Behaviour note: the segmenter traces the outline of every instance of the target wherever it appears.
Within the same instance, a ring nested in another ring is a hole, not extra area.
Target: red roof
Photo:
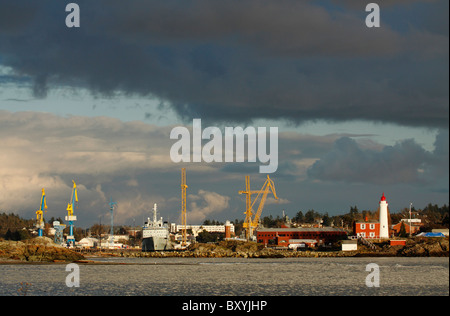
[[[381,198],[381,201],[386,201],[386,199],[383,191],[383,194]]]

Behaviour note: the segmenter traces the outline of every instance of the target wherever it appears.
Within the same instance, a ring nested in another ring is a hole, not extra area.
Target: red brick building
[[[355,235],[358,236],[370,239],[376,239],[380,238],[380,223],[376,221],[364,221],[362,222],[355,222],[354,225],[353,230]]]
[[[344,230],[337,228],[326,227],[324,228],[263,228],[257,230],[257,241],[267,246],[284,246],[288,247],[290,243],[298,243],[302,240],[316,240],[318,245],[326,244],[347,238],[347,234]]]

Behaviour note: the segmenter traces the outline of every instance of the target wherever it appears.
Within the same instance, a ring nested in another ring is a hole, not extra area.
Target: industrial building
[[[281,246],[288,247],[292,244],[304,244],[305,246],[312,247],[316,245],[323,245],[335,242],[347,238],[347,234],[343,229],[328,227],[322,228],[262,228],[257,230],[257,241],[267,246]]]
[[[230,238],[230,237],[235,235],[235,228],[234,224],[229,221],[226,221],[225,225],[185,225],[187,226],[182,225],[178,225],[174,223],[171,224],[171,227],[170,232],[175,234],[181,231],[186,227],[186,230],[191,230],[194,237],[197,236],[200,232],[205,231],[212,233],[224,233],[226,236],[226,238]]]

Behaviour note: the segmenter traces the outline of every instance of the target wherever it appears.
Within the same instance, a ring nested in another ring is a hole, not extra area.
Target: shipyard
[[[67,211],[68,227],[59,221],[53,221],[53,226],[45,225],[43,216],[47,207],[46,189],[42,189],[40,208],[36,213],[34,227],[30,228],[30,235],[36,235],[18,247],[4,242],[0,254],[3,259],[15,259],[25,261],[38,261],[56,262],[73,260],[80,262],[86,257],[93,259],[101,257],[165,258],[170,257],[218,257],[271,258],[314,257],[348,257],[371,256],[379,257],[412,256],[449,256],[448,229],[433,229],[432,233],[420,230],[425,226],[418,217],[408,219],[400,218],[401,225],[392,223],[385,194],[380,197],[378,212],[375,216],[378,220],[368,219],[369,211],[362,220],[353,218],[351,228],[323,226],[323,218],[316,217],[313,223],[302,225],[283,214],[278,223],[279,227],[263,227],[268,218],[262,218],[264,204],[269,194],[278,199],[274,181],[267,175],[264,183],[260,190],[252,190],[250,186],[250,176],[245,177],[246,188],[236,193],[245,195],[245,219],[241,221],[219,223],[206,221],[201,225],[188,225],[186,205],[187,184],[186,169],[182,167],[180,184],[182,224],[165,222],[154,203],[150,215],[140,229],[133,227],[121,234],[116,234],[114,230],[114,211],[118,204],[111,198],[108,204],[111,221],[108,234],[106,229],[97,231],[98,237],[90,236],[76,240],[74,230],[78,197],[77,185],[74,180]],[[52,247],[67,249],[66,253],[75,252],[75,257],[56,251],[57,256],[47,255]],[[237,234],[236,226],[240,226],[241,235]],[[36,252],[32,255],[31,247]]]
[[[156,1],[62,1],[0,0],[0,296],[68,296],[67,302],[78,302],[78,296],[145,296],[143,308],[168,313],[252,313],[273,315],[284,309],[305,308],[298,296],[449,296],[449,63],[448,0],[393,0],[376,3],[328,0],[238,1],[188,0]]]

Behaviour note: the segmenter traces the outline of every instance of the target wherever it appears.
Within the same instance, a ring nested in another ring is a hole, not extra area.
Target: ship
[[[169,228],[167,222],[163,222],[163,218],[157,219],[157,205],[155,202],[153,209],[153,221],[149,218],[145,223],[143,227],[143,232],[142,251],[158,251],[173,250],[173,245],[169,236]]]

